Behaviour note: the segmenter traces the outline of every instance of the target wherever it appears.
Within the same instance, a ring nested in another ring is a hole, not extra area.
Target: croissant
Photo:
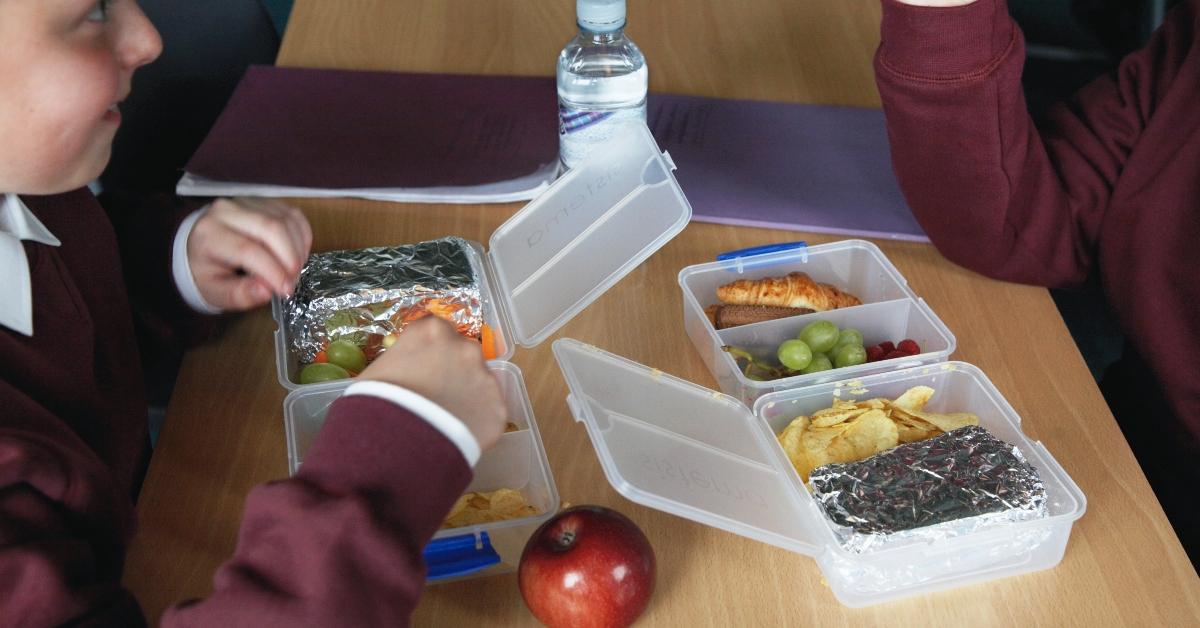
[[[862,304],[858,298],[829,284],[818,283],[802,272],[793,272],[784,277],[768,277],[756,280],[740,280],[721,286],[717,290],[717,297],[722,303],[736,305],[760,305],[811,309],[818,312]]]

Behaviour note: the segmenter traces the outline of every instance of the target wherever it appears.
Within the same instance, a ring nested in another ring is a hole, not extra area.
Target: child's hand
[[[223,310],[245,310],[268,302],[272,294],[287,296],[293,291],[300,269],[308,257],[312,241],[312,232],[307,220],[299,210],[274,200],[239,198],[216,200],[195,224],[187,242],[187,253],[191,271],[201,295],[207,302]]]
[[[421,395],[445,409],[463,422],[472,433],[482,449],[486,450],[496,443],[503,432],[507,421],[507,410],[497,379],[487,368],[478,342],[464,337],[449,323],[435,317],[428,317],[409,324],[390,348],[364,369],[357,379],[383,381],[401,386]]]

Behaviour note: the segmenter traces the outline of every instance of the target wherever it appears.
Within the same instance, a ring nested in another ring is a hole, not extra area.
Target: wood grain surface
[[[1022,417],[1025,433],[1042,441],[1079,485],[1088,498],[1087,513],[1075,525],[1062,563],[1054,569],[862,609],[849,609],[837,603],[812,559],[630,503],[608,486],[582,425],[575,424],[564,402],[567,391],[547,343],[518,351],[512,361],[522,368],[562,501],[609,505],[641,525],[657,552],[659,587],[640,626],[1195,625],[1200,619],[1200,582],[1162,512],[1045,289],[992,281],[948,263],[929,244],[876,242],[957,336],[955,358],[981,366]],[[245,497],[256,484],[287,476],[281,405],[285,391],[276,383],[270,314],[259,311],[232,318],[214,341],[188,353],[139,504],[141,528],[130,553],[125,580],[154,621],[170,604],[209,593],[213,572],[233,552]],[[858,105],[878,104],[869,62],[877,41],[877,0],[799,1],[630,0],[630,33],[648,55],[653,90],[705,95]],[[552,74],[554,55],[572,33],[572,1],[298,0],[279,63],[297,66],[516,74]],[[674,277],[682,267],[711,260],[719,251],[802,238],[818,244],[832,237],[694,223],[554,336],[576,338],[704,386],[716,386],[683,331],[681,295]],[[411,242],[453,234],[485,243],[492,231],[521,205],[451,206],[394,204],[341,199],[298,202],[314,225],[316,251]],[[423,626],[536,625],[521,601],[514,574],[429,587],[412,621]]]

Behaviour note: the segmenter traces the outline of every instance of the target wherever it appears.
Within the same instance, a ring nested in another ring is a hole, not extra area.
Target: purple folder
[[[526,176],[557,159],[557,109],[554,78],[373,72],[252,66],[209,133],[185,168],[189,173],[220,181],[325,188],[417,188],[478,185]]]
[[[399,73],[264,67],[251,67],[210,133],[187,166],[187,172],[215,180],[319,188],[418,188],[477,185],[526,176],[557,156],[557,103],[553,78]],[[873,237],[927,240],[900,193],[893,173],[882,111],[875,109],[822,106],[651,94],[648,105],[649,125],[663,150],[669,151],[678,168],[676,174],[698,221]]]
[[[928,241],[902,196],[892,170],[884,117],[879,109],[807,105],[650,94],[648,115],[651,128],[662,149],[669,151],[678,168],[676,175],[693,208],[695,220],[728,224],[848,235]]]

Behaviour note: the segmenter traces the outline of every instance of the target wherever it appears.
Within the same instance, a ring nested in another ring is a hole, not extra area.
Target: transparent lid
[[[790,550],[815,556],[821,548],[820,523],[799,496],[804,489],[769,427],[736,399],[679,379],[571,339],[559,339],[552,347],[570,390],[568,401],[576,420],[584,422],[607,477],[616,490],[631,501]]]
[[[691,207],[671,172],[675,168],[661,151],[644,123],[632,123],[626,132],[619,132],[602,148],[595,149],[584,163],[566,173],[544,192],[496,230],[489,242],[489,265],[496,281],[496,294],[503,302],[515,343],[527,347],[538,345],[681,231],[690,220]]]

